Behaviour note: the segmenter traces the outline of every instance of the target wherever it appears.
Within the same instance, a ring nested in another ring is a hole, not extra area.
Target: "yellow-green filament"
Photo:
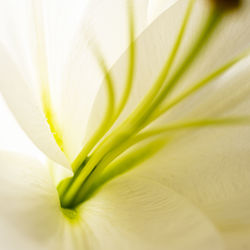
[[[120,157],[116,160],[111,162],[111,164],[107,164],[107,168],[97,174],[96,173],[87,180],[86,185],[84,185],[84,189],[80,190],[85,194],[84,200],[89,199],[93,194],[95,192],[103,185],[114,178],[127,172],[131,170],[139,164],[145,161],[151,157],[161,149],[168,142],[164,139],[157,139],[153,141],[136,149],[131,152]],[[82,201],[81,193],[80,193],[75,197],[73,205],[78,204]]]
[[[105,77],[106,88],[107,90],[108,103],[106,113],[102,121],[97,130],[84,147],[73,162],[72,164],[72,168],[74,172],[79,168],[84,160],[94,147],[110,128],[114,123],[117,119],[123,110],[127,102],[131,92],[133,82],[135,63],[135,59],[134,26],[135,26],[134,21],[134,14],[132,4],[132,2],[128,1],[129,25],[129,53],[128,70],[126,79],[125,88],[120,102],[119,103],[117,109],[115,102],[114,85],[113,78],[110,71],[109,71],[104,59],[100,51],[95,47],[93,52]]]
[[[58,187],[62,207],[67,208],[74,208],[90,197],[104,184],[114,178],[128,171],[160,150],[167,142],[165,137],[171,131],[212,126],[221,126],[246,124],[250,124],[250,117],[205,118],[198,120],[184,120],[169,124],[149,130],[142,130],[148,125],[171,108],[189,96],[208,84],[228,70],[249,54],[246,53],[230,61],[197,83],[196,83],[172,100],[165,103],[166,99],[171,92],[179,83],[181,78],[196,59],[203,47],[207,44],[223,15],[217,8],[213,8],[205,23],[204,23],[196,40],[186,55],[177,67],[170,78],[169,73],[175,60],[185,33],[186,28],[194,6],[195,0],[190,0],[173,48],[153,86],[133,112],[117,127],[108,135],[104,138],[105,133],[110,129],[125,107],[129,98],[132,87],[135,68],[134,22],[132,12],[130,12],[130,40],[128,68],[124,91],[121,99],[117,106],[115,105],[114,84],[112,76],[106,67],[104,59],[100,56],[98,57],[99,65],[106,77],[108,105],[103,121],[94,135],[86,145],[73,164],[73,168],[75,172],[74,176],[63,181]],[[146,144],[139,144],[145,140],[151,140]],[[133,145],[133,150],[129,150]]]
[[[102,137],[110,127],[111,121],[112,123],[112,118],[114,115],[115,105],[115,101],[114,86],[113,79],[101,54],[98,50],[95,50],[95,54],[98,61],[100,67],[105,77],[105,82],[106,86],[108,103],[106,111],[103,119],[98,128],[82,150],[78,155],[71,165],[74,172],[76,172],[79,167],[80,167],[82,163],[86,158],[89,153],[92,149]]]
[[[154,115],[151,116],[147,123],[151,123],[152,122],[159,117],[164,114],[173,107],[188,97],[207,85],[213,82],[213,80],[217,78],[241,61],[243,59],[250,55],[250,51],[246,51],[248,52],[245,52],[241,55],[233,59],[229,62],[224,65],[217,70],[213,72],[197,83],[196,84],[192,84],[191,87],[186,90],[176,97],[170,102],[166,104],[162,107],[156,110],[155,109]]]
[[[195,0],[190,0],[188,5],[187,10],[185,15],[179,32],[173,48],[169,57],[166,61],[165,65],[164,65],[162,70],[157,79],[150,90],[146,95],[138,106],[135,110],[130,116],[127,123],[131,123],[134,118],[139,116],[139,115],[142,111],[146,110],[148,106],[160,91],[166,79],[175,59],[181,44],[191,13],[194,6]]]
[[[135,28],[134,17],[134,13],[133,9],[132,4],[133,3],[129,2],[129,12],[128,10],[129,16],[129,35],[130,39],[129,56],[128,70],[126,80],[125,88],[120,102],[116,111],[115,115],[113,119],[113,122],[117,119],[123,110],[127,102],[131,92],[133,82],[135,67],[135,33],[134,26]]]
[[[161,139],[157,139],[138,149],[136,149],[131,152],[120,157],[116,160],[111,162],[103,171],[99,173],[99,176],[91,176],[94,181],[90,184],[93,184],[88,186],[90,178],[86,183],[86,188],[89,188],[85,192],[86,196],[85,199],[88,199],[96,190],[109,181],[122,174],[129,171],[142,162],[153,156],[153,154],[157,153],[169,140],[162,138]],[[219,126],[250,125],[250,117],[230,117],[228,118],[208,119],[196,120],[192,121],[182,122],[171,124],[158,128],[147,131],[138,135],[131,141],[130,146],[139,142],[143,140],[148,139],[154,136],[158,136],[169,132],[175,130],[180,130],[194,128],[201,128],[211,126]]]

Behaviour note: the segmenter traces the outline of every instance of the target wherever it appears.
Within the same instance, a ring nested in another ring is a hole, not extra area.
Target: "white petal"
[[[167,145],[165,149],[145,164],[145,168],[141,167],[137,170],[146,173],[148,168],[149,172],[145,175],[158,179],[179,193],[191,200],[217,225],[228,245],[229,249],[243,249],[249,245],[250,207],[250,181],[249,157],[250,147],[250,130],[249,125],[245,125],[231,126],[227,125],[218,127],[209,127],[201,129],[189,130],[183,129],[181,134],[177,137],[173,137],[173,142]],[[174,115],[180,119],[184,116],[194,120],[209,117],[216,117],[249,116],[250,111],[249,59],[243,61],[236,67],[200,93],[190,98],[180,105],[180,107],[173,111]]]
[[[249,142],[250,138],[250,130],[249,126],[227,126],[215,128],[210,127],[183,133],[178,137],[161,152],[147,163],[148,170],[142,167],[138,168],[138,171],[143,171],[145,175],[155,179],[162,180],[162,182],[193,202],[209,217],[222,233],[229,243],[227,244],[234,249],[241,249],[248,241],[245,235],[249,235],[250,217],[250,181],[250,171],[249,167],[250,155],[250,146]],[[244,107],[249,110],[249,100]],[[232,236],[231,242],[230,235]]]
[[[0,152],[1,175],[0,180],[0,199],[1,203],[0,212],[0,240],[0,248],[11,250],[18,249],[23,250],[46,249],[50,242],[51,238],[60,228],[60,221],[61,217],[58,199],[56,191],[52,183],[48,168],[43,166],[40,162],[31,158],[27,158],[17,154],[4,152]]]
[[[163,12],[178,0],[149,0],[148,9],[148,21],[151,22],[156,18]]]
[[[0,245],[2,249],[13,250],[17,249],[23,250],[44,249],[53,250],[58,249],[67,250],[84,249],[88,250],[109,249],[130,249],[139,250],[167,249],[176,250],[187,249],[198,250],[223,249],[223,244],[216,230],[207,218],[203,216],[199,210],[182,197],[159,183],[139,177],[127,176],[122,177],[106,185],[95,197],[83,204],[80,210],[81,221],[73,223],[62,216],[55,187],[53,186],[48,169],[35,160],[8,153],[1,152],[0,157],[1,163],[4,167],[0,177],[0,198],[1,202],[0,213],[1,218],[0,231]]]
[[[240,54],[250,49],[249,40],[250,42],[250,31],[249,33],[250,18],[249,14],[250,8],[250,1],[242,1],[242,7],[224,15],[215,29],[204,48],[201,51],[199,55],[189,69],[180,80],[180,91],[185,87],[200,80],[206,76],[231,60]],[[196,1],[196,2],[187,30],[186,34],[175,63],[173,70],[177,67],[180,62],[188,52],[197,37],[195,34],[197,34],[201,28],[203,23],[208,16],[210,11],[209,4],[210,1],[204,0]]]
[[[109,69],[125,50],[128,46],[129,42],[127,0],[119,0],[115,1],[111,0],[96,0],[90,1],[85,10],[85,14],[78,35],[74,41],[74,47],[67,63],[63,77],[65,81],[62,96],[63,104],[61,109],[64,139],[67,153],[72,160],[82,147],[84,137],[87,135],[86,131],[86,127],[90,112],[98,90],[103,80],[103,75],[98,64],[96,59],[93,55],[93,46],[96,45],[102,53]],[[136,37],[145,28],[146,22],[147,0],[138,0],[133,1],[135,13]]]
[[[82,209],[85,220],[99,242],[99,246],[95,246],[94,249],[133,249],[137,250],[142,249],[169,249],[173,250],[178,249],[190,249],[194,250],[209,249],[223,249],[223,245],[220,239],[212,225],[193,205],[171,190],[153,180],[146,179],[129,175],[118,179],[103,187],[99,194],[85,204]]]
[[[30,90],[19,71],[16,65],[12,60],[4,47],[0,45],[0,59],[1,57],[0,65],[1,63],[0,70],[1,80],[0,87],[1,93],[5,99],[9,107],[15,116],[20,125],[26,133],[29,136],[39,149],[40,149],[50,158],[54,160],[63,165],[68,166],[67,161],[65,157],[56,143],[51,132],[47,123],[45,117]]]
[[[82,146],[83,138],[85,134],[85,128],[92,105],[103,76],[89,48],[92,47],[94,40],[100,48],[105,57],[110,67],[126,48],[129,42],[128,38],[127,1],[123,0],[115,1],[108,0],[102,1],[83,1],[75,0],[68,3],[68,1],[33,1],[40,7],[35,8],[35,14],[30,1],[26,1],[19,6],[20,2],[16,0],[12,0],[7,2],[1,1],[2,19],[0,31],[4,41],[15,56],[15,60],[24,74],[30,87],[34,90],[38,102],[41,107],[40,92],[41,73],[45,76],[45,81],[49,80],[49,85],[52,107],[55,112],[55,117],[58,121],[58,126],[62,135],[64,151],[70,159],[74,158]],[[139,34],[143,29],[147,22],[147,5],[148,1],[142,0],[133,1],[136,11],[136,33]],[[45,64],[37,68],[37,45],[38,41],[45,44],[41,51],[42,58],[38,58],[39,62],[44,61]],[[8,23],[12,23],[10,29],[6,29]],[[79,29],[78,36],[75,36],[75,31]],[[38,39],[36,38],[36,33],[39,33]],[[45,69],[41,72],[41,67]],[[71,51],[72,44],[74,49]],[[34,21],[38,20],[38,24]]]
[[[33,143],[28,137],[25,133],[20,127],[12,113],[10,111],[4,100],[0,94],[0,112],[1,116],[0,137],[0,150],[5,150],[17,152],[34,157],[42,161],[44,161],[46,157]]]
[[[12,54],[14,60],[22,73],[27,85],[23,88],[23,92],[28,91],[35,97],[36,106],[42,110],[44,107],[41,90],[45,88],[51,97],[50,103],[53,114],[53,118],[58,124],[56,130],[59,130],[61,126],[60,121],[58,121],[61,102],[62,82],[63,77],[62,74],[65,61],[69,51],[72,40],[77,29],[84,10],[85,2],[77,0],[68,2],[69,1],[55,1],[25,0],[21,2],[17,0],[12,0],[8,1],[0,1],[0,15],[1,17],[0,32],[1,41],[8,47],[8,51]],[[55,156],[51,158],[55,160],[57,154],[61,153],[50,152]],[[21,82],[16,81],[15,85],[21,85]],[[58,162],[62,163],[62,159]],[[21,101],[21,98],[16,101]]]
[[[38,84],[37,81],[36,66],[34,62],[34,53],[35,45],[34,22],[31,9],[31,1],[27,0],[24,0],[21,2],[17,0],[12,0],[8,1],[0,0],[0,39],[3,44],[8,47],[8,51],[12,54],[17,64],[20,68],[28,82],[37,95]]]
[[[184,138],[169,147],[159,156],[154,158],[148,163],[150,171],[146,175],[163,182],[173,188],[184,196],[191,200],[204,211],[219,228],[229,243],[229,247],[233,248],[229,240],[229,235],[235,235],[235,248],[248,244],[247,239],[248,231],[241,229],[249,226],[250,219],[249,180],[249,146],[250,132],[248,127],[222,127],[215,129],[205,129],[197,133],[185,133],[180,135]],[[211,87],[205,88],[205,90],[181,105],[179,109],[171,111],[177,118],[182,119],[188,115],[193,118],[234,115],[249,115],[250,111],[249,96],[250,91],[249,80],[249,61],[246,60],[213,83]],[[184,87],[188,87],[231,59],[239,53],[249,48],[250,38],[248,28],[250,22],[248,13],[250,8],[249,1],[244,1],[241,9],[225,17],[211,41],[195,63],[182,80]],[[165,12],[154,23],[140,38],[138,42],[138,52],[141,47],[144,51],[137,69],[138,79],[135,83],[140,97],[144,95],[148,83],[150,84],[161,67],[164,60],[163,55],[168,54],[168,46],[172,43],[167,40],[172,33],[165,30],[178,26],[178,17],[183,16],[176,13],[181,10],[180,6],[184,7],[184,1],[178,1],[178,3]],[[204,1],[197,1],[195,13],[191,21],[182,51],[185,52],[189,43],[193,42],[193,36],[202,17],[206,12]],[[123,66],[125,61],[121,59],[114,67],[114,72],[118,77],[124,74]],[[99,115],[97,110],[99,106],[96,101],[96,107],[90,127],[97,123]],[[134,94],[131,100],[130,111],[135,106],[139,98]],[[153,46],[153,37],[157,37],[157,44]],[[184,88],[178,88],[177,92],[181,93]],[[143,167],[141,172],[146,172]],[[184,56],[181,52],[179,57]]]
[[[136,44],[135,78],[133,84],[133,88],[131,92],[131,95],[126,106],[117,123],[121,122],[124,119],[134,110],[136,106],[142,99],[155,81],[171,51],[171,50],[175,43],[178,32],[183,20],[188,2],[189,1],[179,1],[178,3],[167,10],[155,21],[150,25],[145,30],[138,38]],[[113,67],[111,73],[114,79],[115,85],[116,96],[120,97],[124,88],[127,71],[127,59],[130,51],[126,51],[116,62]],[[106,105],[105,87],[102,87],[97,95],[89,121],[88,126],[87,135],[90,136],[101,121]]]
[[[120,121],[126,117],[135,107],[156,79],[173,47],[187,7],[188,1],[182,1],[180,0],[166,10],[143,33],[139,38],[137,42],[137,59],[136,78],[134,82],[134,88],[128,104],[121,117]],[[250,34],[249,30],[250,18],[249,14],[250,8],[250,1],[244,1],[242,7],[234,12],[228,14],[224,17],[212,36],[193,64],[180,80],[178,86],[172,95],[175,96],[182,92],[187,88],[196,83],[234,58],[249,49]],[[198,37],[193,34],[198,34],[205,19],[208,15],[209,10],[208,5],[209,1],[196,1],[181,47],[171,72],[171,75],[188,52],[191,46]],[[105,106],[105,97],[104,87],[97,96],[89,124],[88,136],[94,128],[100,123]],[[128,56],[128,52],[117,61],[112,70],[117,88],[118,94],[123,90],[124,81],[122,81],[126,75],[126,70],[124,66]]]

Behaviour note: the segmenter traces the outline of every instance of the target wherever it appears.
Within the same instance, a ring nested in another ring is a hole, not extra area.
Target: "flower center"
[[[221,67],[179,95],[165,106],[164,102],[173,89],[179,84],[179,80],[192,64],[200,53],[202,49],[208,42],[223,16],[224,12],[221,7],[224,6],[226,1],[213,1],[216,5],[211,5],[211,10],[195,40],[187,54],[179,64],[173,75],[169,78],[169,73],[175,60],[184,36],[195,2],[194,0],[190,0],[173,48],[156,80],[149,91],[131,114],[116,128],[111,131],[108,136],[105,136],[117,119],[123,110],[126,104],[130,94],[134,77],[134,71],[136,60],[136,42],[134,39],[134,21],[133,8],[129,5],[129,26],[130,40],[129,55],[127,77],[124,92],[117,106],[115,105],[114,84],[112,77],[107,68],[103,57],[96,48],[94,52],[101,68],[105,76],[108,101],[106,113],[102,122],[92,138],[90,139],[72,164],[74,172],[74,176],[64,180],[59,184],[58,189],[62,208],[74,208],[88,199],[103,185],[114,178],[128,171],[160,150],[166,143],[166,139],[162,135],[167,131],[190,127],[213,125],[222,125],[241,122],[245,122],[245,118],[206,119],[193,121],[179,122],[165,125],[161,127],[142,132],[143,129],[153,122],[159,117],[164,114],[172,107],[204,86],[223,73],[242,59],[246,55],[241,55]],[[231,7],[240,1],[229,1]],[[133,146],[135,150],[127,150]]]

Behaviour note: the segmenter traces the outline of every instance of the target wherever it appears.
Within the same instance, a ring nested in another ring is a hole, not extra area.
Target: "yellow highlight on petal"
[[[57,121],[56,120],[55,114],[53,111],[50,99],[50,93],[48,87],[43,86],[42,94],[42,98],[43,110],[49,126],[55,140],[58,145],[63,152],[64,152],[63,142],[61,129],[60,129]]]

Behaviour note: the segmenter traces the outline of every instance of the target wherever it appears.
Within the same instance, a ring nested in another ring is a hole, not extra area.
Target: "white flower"
[[[46,163],[30,157],[4,151],[0,151],[0,221],[0,248],[6,250],[22,249],[81,250],[131,249],[208,250],[241,250],[250,249],[250,130],[249,126],[250,106],[250,60],[249,56],[250,42],[250,0],[242,0],[241,6],[226,8],[239,1],[180,0],[176,1],[146,0],[134,0],[131,8],[127,8],[127,0],[58,1],[54,0],[0,0],[0,35],[0,90],[7,104],[22,128],[33,142],[49,158]],[[73,174],[73,178],[64,180],[57,186],[62,179]]]

